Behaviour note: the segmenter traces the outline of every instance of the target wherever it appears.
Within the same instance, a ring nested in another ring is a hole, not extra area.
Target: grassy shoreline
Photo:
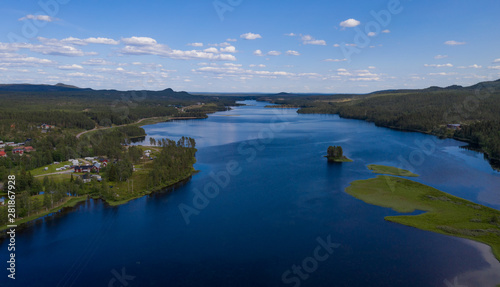
[[[419,215],[386,216],[385,220],[437,233],[469,239],[489,245],[496,259],[500,261],[500,211],[484,206],[469,201],[438,190],[429,186],[403,178],[384,175],[380,175],[375,178],[355,181],[346,189],[346,193],[369,204],[389,208],[402,213],[408,213],[418,210],[426,212]]]
[[[406,170],[394,167],[381,165],[380,165],[371,164],[367,166],[373,173],[391,175],[401,176],[412,177],[418,177],[419,175]]]
[[[343,162],[352,162],[354,161],[344,156],[340,158],[331,157],[325,156],[328,160],[328,162],[342,163]]]

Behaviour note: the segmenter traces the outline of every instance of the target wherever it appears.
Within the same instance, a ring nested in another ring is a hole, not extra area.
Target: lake
[[[0,286],[344,286],[477,286],[494,282],[498,264],[483,245],[384,221],[384,216],[399,214],[389,209],[368,205],[346,194],[344,190],[352,181],[374,177],[365,165],[382,164],[405,168],[421,175],[415,180],[460,197],[500,210],[500,173],[493,170],[480,153],[459,148],[465,144],[451,139],[441,140],[429,135],[395,131],[362,121],[343,119],[335,115],[298,115],[295,109],[276,109],[264,108],[267,103],[244,101],[248,105],[210,115],[208,119],[167,122],[144,127],[148,135],[144,141],[149,145],[149,137],[177,139],[182,136],[195,137],[198,150],[195,168],[200,171],[189,181],[168,190],[137,199],[119,207],[111,207],[99,200],[90,200],[70,210],[36,221],[16,235],[17,280],[7,279],[5,268],[0,279]],[[329,145],[342,145],[345,154],[355,162],[329,165],[324,156]],[[7,258],[7,241],[0,245],[0,258]]]

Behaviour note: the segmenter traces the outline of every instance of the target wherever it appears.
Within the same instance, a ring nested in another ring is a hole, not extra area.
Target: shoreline
[[[81,203],[85,202],[90,199],[97,199],[101,200],[106,204],[113,207],[122,205],[127,203],[133,200],[141,198],[145,196],[164,191],[174,187],[178,185],[182,185],[186,183],[190,180],[193,175],[199,172],[195,170],[188,175],[175,182],[160,186],[149,191],[149,190],[137,196],[121,200],[115,201],[108,201],[104,199],[99,196],[94,196],[89,194],[81,196],[75,197],[71,197],[64,203],[47,211],[43,212],[39,214],[33,215],[20,219],[19,222],[15,221],[16,228],[22,229],[29,228],[28,224],[34,223],[35,221],[45,217],[49,215],[58,213],[62,211],[67,208],[72,208],[76,206]],[[7,225],[0,227],[0,232],[8,229]],[[0,242],[7,236],[3,232],[0,236]]]
[[[38,214],[25,217],[14,223],[18,226],[15,228],[26,228],[26,223],[31,223],[52,213],[58,213],[66,208],[71,208],[75,206],[79,203],[84,202],[90,198],[101,199],[110,206],[117,206],[125,204],[132,200],[140,198],[175,186],[189,181],[193,175],[199,172],[192,167],[192,171],[179,179],[151,189],[152,190],[143,190],[136,196],[115,201],[108,201],[98,196],[88,194],[76,197],[70,197],[62,204],[47,211],[42,212]],[[88,133],[100,130],[131,125],[137,125],[145,121],[151,121],[141,126],[150,125],[177,120],[205,119],[205,117],[169,117],[165,121],[165,117],[153,117],[151,118],[144,118],[134,123],[111,127],[100,128],[96,128],[79,133],[77,136],[81,136]],[[7,225],[3,226],[0,226],[0,232],[8,229]],[[135,138],[146,137],[147,135],[132,137]],[[0,241],[4,238],[0,235]]]
[[[500,226],[497,222],[500,218],[500,211],[457,197],[424,184],[404,178],[384,175],[376,175],[378,177],[353,181],[345,190],[346,193],[368,204],[388,208],[403,214],[383,217],[385,221],[392,222],[444,235],[467,239],[486,244],[491,248],[491,254],[499,264],[500,262]],[[425,212],[418,215],[406,215],[417,210]]]
[[[351,117],[344,117],[337,113],[302,113],[298,112],[303,108],[299,108],[297,112],[299,114],[307,114],[330,115],[336,115],[343,119],[347,119],[360,120],[365,122],[374,123],[378,127],[388,128],[394,130],[402,132],[414,132],[434,136],[440,139],[451,139],[465,143],[469,145],[478,145],[478,144],[466,139],[453,136],[451,137],[443,137],[430,131],[422,131],[417,129],[413,129],[403,128],[393,126],[385,125],[378,125],[373,122],[368,120]],[[478,146],[479,148],[478,152],[482,153],[485,157],[485,158],[493,169],[500,172],[500,158],[493,157],[480,146]]]
[[[456,276],[458,282],[467,286],[487,286],[496,287],[500,286],[500,263],[493,254],[492,248],[489,245],[469,239],[457,238],[466,244],[471,246],[478,251],[480,255],[489,266],[489,267],[477,270],[473,270],[467,271]]]

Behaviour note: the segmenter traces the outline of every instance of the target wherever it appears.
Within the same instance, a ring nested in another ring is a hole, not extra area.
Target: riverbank
[[[500,262],[500,211],[466,200],[438,190],[429,186],[403,178],[384,175],[380,175],[375,178],[355,181],[344,191],[349,194],[369,204],[390,208],[401,213],[410,213],[416,210],[425,211],[423,214],[406,216],[386,216],[385,220],[433,232],[474,240],[489,245],[496,259]]]
[[[70,197],[66,198],[64,202],[48,210],[32,215],[26,217],[20,218],[17,219],[14,224],[18,226],[18,227],[21,225],[26,223],[40,218],[50,214],[53,213],[58,212],[64,208],[70,207],[74,207],[77,204],[88,199],[89,198],[85,195],[86,196]],[[0,231],[8,229],[7,225],[5,225],[0,227]]]

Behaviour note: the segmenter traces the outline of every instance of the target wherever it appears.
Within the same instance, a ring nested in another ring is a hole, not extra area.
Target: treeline
[[[406,90],[379,92],[365,95],[342,95],[306,97],[291,97],[275,101],[275,103],[295,105],[303,107],[297,113],[314,113],[337,114],[342,117],[369,121],[381,126],[405,130],[429,133],[442,137],[451,137],[479,145],[483,151],[493,158],[500,158],[500,81],[486,82],[470,87],[465,88],[457,86],[446,88],[430,88],[422,90]],[[461,128],[456,130],[447,128],[447,124],[460,124]]]
[[[153,162],[153,168],[149,175],[149,187],[156,187],[178,181],[190,175],[193,171],[192,165],[195,163],[196,144],[194,139],[183,137],[176,142],[168,139],[160,140],[159,144],[162,148],[156,159]]]

